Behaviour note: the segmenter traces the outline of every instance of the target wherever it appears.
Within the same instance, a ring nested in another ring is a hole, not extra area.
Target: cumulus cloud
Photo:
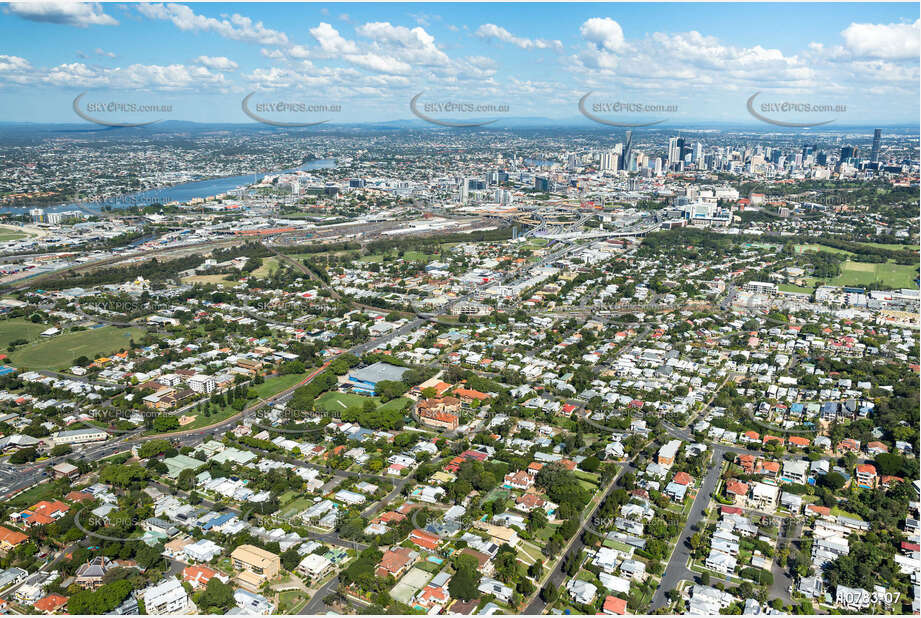
[[[235,71],[239,66],[237,63],[225,57],[219,57],[199,56],[195,61],[196,64],[201,65],[213,70],[220,71]]]
[[[841,32],[845,42],[845,47],[856,56],[887,59],[910,59],[917,62],[921,53],[921,18],[912,24],[886,24],[852,23],[848,28]]]
[[[600,50],[608,52],[616,52],[621,50],[625,44],[625,40],[622,28],[619,23],[612,19],[607,17],[601,18],[596,17],[586,20],[580,28],[580,32],[583,38]]]
[[[369,22],[355,29],[358,34],[372,41],[381,48],[387,49],[391,53],[400,61],[416,65],[447,65],[451,63],[449,57],[437,47],[433,37],[421,27],[409,28],[402,26],[395,26],[388,22]]]
[[[121,68],[106,68],[86,65],[82,63],[71,63],[55,66],[37,79],[42,82],[57,86],[74,87],[104,87],[118,89],[171,91],[198,90],[204,87],[219,87],[227,85],[223,75],[219,73],[212,73],[207,67],[176,64],[170,65],[146,65],[136,64]]]
[[[197,14],[188,6],[172,3],[167,4],[163,3],[149,4],[138,4],[138,10],[145,16],[151,19],[158,19],[171,21],[178,29],[185,31],[201,31],[212,32],[228,39],[265,45],[288,45],[288,37],[282,32],[265,27],[262,22],[255,22],[249,18],[238,14],[234,14],[225,19],[217,19]]]
[[[355,43],[346,39],[330,24],[322,21],[319,25],[309,30],[310,34],[315,38],[323,51],[332,54],[353,54],[359,51]]]
[[[550,49],[561,50],[563,46],[560,40],[531,39],[515,36],[505,28],[491,23],[481,25],[474,34],[481,39],[498,41],[511,44],[523,49]]]
[[[412,68],[409,64],[391,57],[387,57],[372,53],[356,54],[346,56],[346,59],[356,65],[375,71],[383,73],[406,74],[411,72]]]
[[[93,25],[109,26],[118,25],[118,21],[104,12],[102,5],[98,3],[60,2],[14,2],[9,4],[7,10],[11,13],[31,21],[50,23],[80,27],[84,28]]]

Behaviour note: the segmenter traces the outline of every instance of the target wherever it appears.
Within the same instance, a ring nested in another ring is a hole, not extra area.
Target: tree
[[[168,432],[179,428],[179,422],[177,418],[173,416],[159,416],[153,420],[153,429],[158,432]]]
[[[233,587],[221,581],[216,577],[212,577],[209,581],[204,591],[200,596],[197,604],[201,608],[208,608],[209,610],[215,608],[225,611],[235,604]]]
[[[829,489],[836,491],[842,488],[846,482],[844,477],[839,472],[829,472],[824,475],[818,475],[818,481],[820,485]]]
[[[449,591],[452,597],[466,601],[468,601],[476,597],[478,593],[478,587],[481,575],[477,569],[471,569],[468,565],[463,568],[459,569],[452,577],[449,583]]]
[[[596,472],[599,468],[601,463],[599,459],[594,455],[590,455],[583,460],[579,465],[580,468],[588,472]]]
[[[301,558],[296,549],[293,547],[287,550],[280,555],[280,558],[283,568],[289,571],[294,571],[297,567]]]

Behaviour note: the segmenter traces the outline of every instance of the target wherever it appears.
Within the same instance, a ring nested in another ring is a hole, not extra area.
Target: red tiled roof
[[[33,605],[34,608],[42,612],[51,613],[66,605],[68,598],[57,594],[52,594],[36,601]]]
[[[619,615],[625,615],[626,613],[627,601],[618,597],[612,596],[608,596],[605,600],[603,608],[603,612]]]

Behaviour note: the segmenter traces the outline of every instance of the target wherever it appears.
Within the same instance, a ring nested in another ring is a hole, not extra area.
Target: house
[[[592,604],[597,596],[597,587],[593,584],[587,581],[574,578],[568,582],[566,586],[574,602],[584,605]]]
[[[633,579],[638,580],[645,578],[645,571],[646,567],[645,563],[635,560],[629,559],[623,561],[620,566],[620,572],[625,575]]]
[[[781,475],[781,480],[789,483],[806,484],[809,472],[809,464],[807,461],[795,460],[787,460],[783,462],[783,467]]]
[[[730,479],[726,481],[725,490],[727,497],[733,498],[735,504],[741,504],[747,496],[749,491],[749,487],[747,484],[736,479]]]
[[[228,578],[220,574],[213,569],[205,565],[192,565],[184,568],[182,574],[183,581],[190,583],[194,590],[204,589],[210,579],[216,577],[220,580],[226,582]]]
[[[871,464],[858,464],[856,467],[856,478],[858,487],[868,489],[872,489],[876,487],[877,481],[877,475],[875,467]]]
[[[181,582],[173,577],[169,577],[159,583],[144,590],[142,596],[147,615],[179,614],[184,613],[191,609],[190,599]]]
[[[543,509],[547,504],[545,499],[538,495],[533,493],[525,493],[516,499],[516,509],[526,512],[529,512],[535,509]]]
[[[22,543],[28,541],[29,536],[20,532],[11,530],[0,525],[0,551],[6,552],[16,547]]]
[[[752,487],[751,500],[758,508],[765,509],[771,509],[776,507],[779,490],[777,486],[759,482],[755,482]]]
[[[780,501],[781,506],[787,509],[792,513],[798,515],[802,508],[802,502],[803,504],[802,496],[782,491]]]
[[[534,478],[526,472],[520,469],[519,471],[507,474],[504,479],[506,486],[514,489],[518,489],[524,491],[533,486],[534,482]]]
[[[67,605],[68,597],[56,594],[51,594],[36,601],[32,606],[39,612],[50,615],[55,613]]]
[[[422,607],[431,610],[442,607],[449,601],[450,597],[448,586],[451,576],[447,571],[441,571],[432,579],[416,597],[416,602]]]
[[[274,609],[274,604],[265,597],[257,593],[242,589],[238,589],[234,591],[234,600],[237,607],[241,610],[240,614],[251,615],[270,615]]]
[[[115,566],[111,560],[102,556],[97,556],[79,567],[76,572],[74,583],[85,589],[91,590],[95,590],[103,585],[103,579],[106,573]]]
[[[627,601],[619,597],[611,596],[606,596],[602,610],[603,614],[612,615],[627,615]]]
[[[673,463],[679,449],[682,444],[680,440],[671,440],[660,448],[657,457],[657,463],[663,466],[670,467]]]
[[[297,568],[298,572],[306,576],[313,578],[321,578],[330,573],[332,569],[332,565],[331,561],[322,555],[316,554],[308,554],[299,564]]]
[[[436,551],[441,541],[439,537],[424,530],[417,528],[410,533],[409,538],[410,541],[419,546],[430,551]]]
[[[401,547],[396,548],[392,548],[384,552],[376,571],[376,576],[380,578],[390,575],[396,578],[401,576],[415,560],[418,556],[418,553],[409,548]]]
[[[706,568],[720,573],[727,574],[734,572],[738,560],[734,556],[716,549],[711,549],[710,553],[705,562]]]
[[[856,454],[859,454],[860,450],[860,441],[852,439],[846,438],[839,442],[835,449],[837,454],[843,455],[849,452]]]
[[[666,487],[664,493],[674,501],[679,503],[683,503],[689,486],[672,481]]]
[[[498,600],[504,603],[510,602],[513,593],[513,589],[490,577],[482,577],[478,587],[478,591],[485,595],[492,595]]]

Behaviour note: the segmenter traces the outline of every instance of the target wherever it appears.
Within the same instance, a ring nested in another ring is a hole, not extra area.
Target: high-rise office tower
[[[669,138],[669,140],[667,155],[667,167],[671,167],[678,159],[678,145],[677,147],[678,137]]]
[[[626,138],[623,153],[621,159],[621,165],[619,169],[626,169],[630,161],[631,156],[632,140],[632,131],[628,130],[626,133]]]
[[[878,162],[879,158],[880,145],[881,139],[881,129],[877,128],[874,131],[871,153],[871,157],[870,158],[871,162]]]

